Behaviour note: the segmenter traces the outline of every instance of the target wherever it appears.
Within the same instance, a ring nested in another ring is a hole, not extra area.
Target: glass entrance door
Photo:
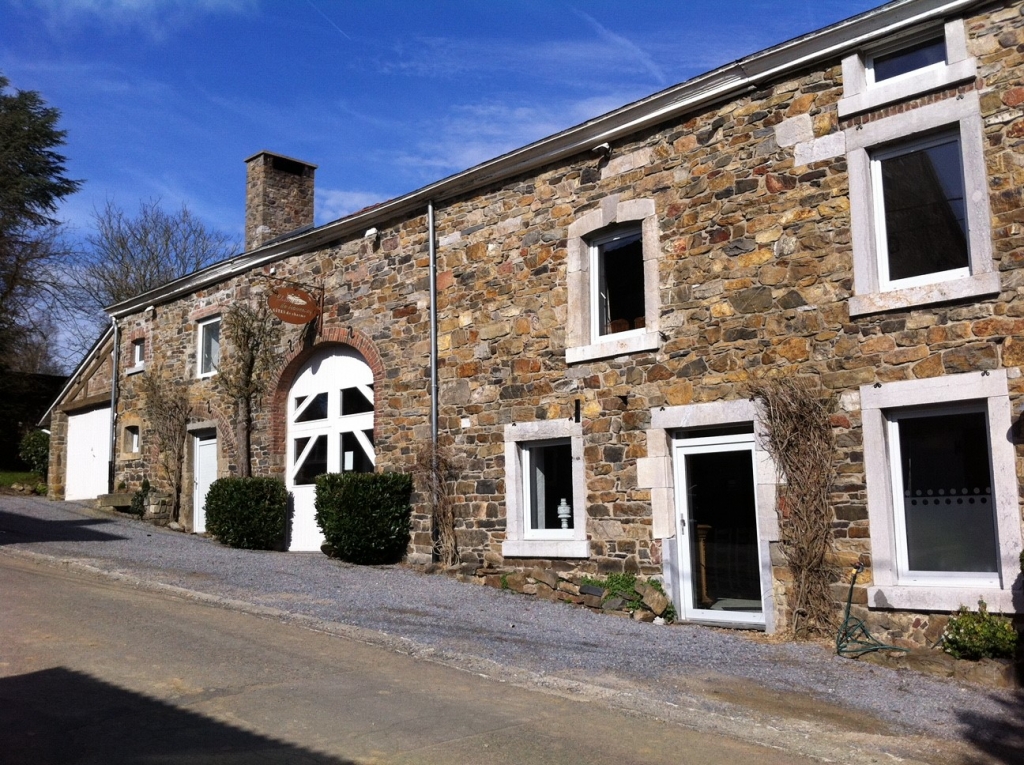
[[[752,433],[729,433],[702,435],[698,432],[676,440],[675,456],[678,515],[678,534],[681,569],[682,618],[693,621],[758,625],[764,624],[761,568],[755,488],[754,437]]]

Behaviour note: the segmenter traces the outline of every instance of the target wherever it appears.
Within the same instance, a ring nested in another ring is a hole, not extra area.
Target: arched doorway
[[[290,389],[287,404],[287,484],[295,502],[290,547],[290,551],[318,551],[323,543],[323,536],[315,520],[315,477],[324,473],[355,472],[373,472],[375,461],[373,438],[374,418],[373,372],[363,357],[351,347],[333,346],[309,358],[298,372]]]

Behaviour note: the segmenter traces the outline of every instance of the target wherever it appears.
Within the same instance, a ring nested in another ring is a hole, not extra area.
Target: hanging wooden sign
[[[276,289],[269,295],[268,302],[269,307],[274,314],[284,322],[292,324],[305,324],[311,321],[320,314],[320,309],[316,300],[306,291],[290,287],[281,287]]]

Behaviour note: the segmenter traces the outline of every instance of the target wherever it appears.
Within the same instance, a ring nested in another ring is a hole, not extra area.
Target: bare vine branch
[[[835,476],[835,439],[830,417],[836,409],[836,397],[801,378],[779,377],[751,383],[750,392],[761,408],[763,427],[763,446],[772,456],[785,482],[779,496],[781,545],[794,579],[794,586],[789,605],[790,623],[793,634],[799,638],[832,635],[836,629],[837,611],[830,587],[837,577],[831,561],[833,545],[831,494]]]

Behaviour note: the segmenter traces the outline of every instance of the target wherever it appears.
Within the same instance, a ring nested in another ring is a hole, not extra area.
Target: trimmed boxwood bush
[[[374,564],[395,563],[403,558],[410,540],[410,528],[412,477],[406,474],[392,473],[345,473],[319,475],[316,480],[316,520],[325,536],[325,553],[349,562],[359,564]]]
[[[279,479],[259,477],[230,477],[215,480],[211,485],[206,500],[206,529],[223,544],[236,548],[270,550],[283,548],[288,512],[288,491]]]

